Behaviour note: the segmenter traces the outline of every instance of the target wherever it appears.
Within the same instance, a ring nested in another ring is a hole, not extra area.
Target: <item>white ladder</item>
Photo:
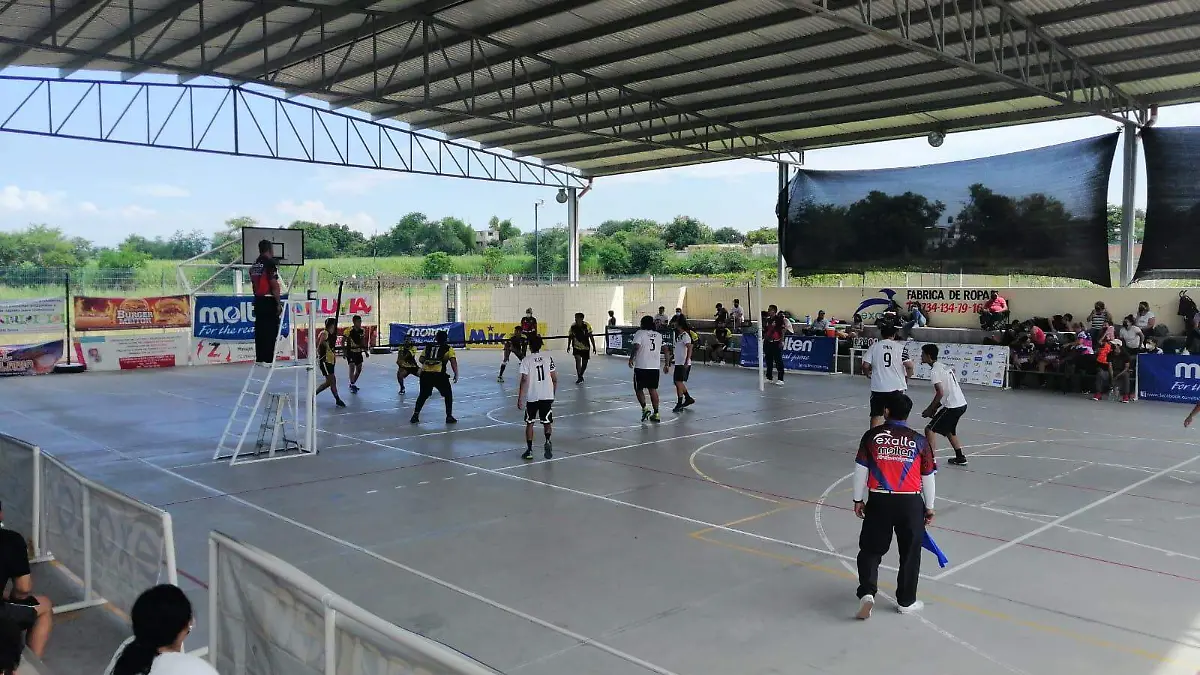
[[[273,374],[277,368],[286,368],[295,366],[279,366],[279,360],[274,353],[270,364],[254,362],[247,376],[234,408],[223,432],[213,457],[214,461],[230,459],[236,462],[251,428],[258,415],[264,394],[268,391]],[[273,353],[276,349],[289,313],[289,303],[285,302],[272,348]],[[293,331],[297,328],[292,326]]]

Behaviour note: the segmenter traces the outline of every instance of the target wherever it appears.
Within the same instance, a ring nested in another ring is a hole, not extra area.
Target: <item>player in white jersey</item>
[[[931,451],[936,451],[935,436],[939,434],[946,436],[955,452],[955,457],[948,460],[951,465],[964,466],[968,463],[957,435],[957,424],[967,409],[967,402],[952,368],[938,361],[939,349],[936,344],[927,344],[922,347],[921,362],[931,366],[931,379],[935,392],[932,400],[921,416],[931,419],[924,432]]]
[[[694,404],[695,400],[690,395],[687,384],[692,364],[692,358],[694,347],[691,330],[685,317],[681,315],[672,320],[673,330],[673,338],[670,358],[662,371],[667,374],[672,363],[674,364],[673,380],[677,395],[677,404],[672,411],[677,413]]]
[[[636,397],[642,408],[642,421],[660,422],[658,391],[663,337],[656,329],[654,317],[643,316],[640,323],[640,329],[634,335],[632,340],[633,344],[628,366],[634,370],[634,385]],[[649,394],[653,409],[653,413],[646,407],[645,390],[649,390]]]
[[[897,326],[885,323],[880,329],[882,339],[871,345],[863,357],[863,373],[871,378],[870,417],[871,429],[884,423],[884,412],[895,398],[907,391],[907,378],[913,375],[913,364],[905,349],[905,344],[899,340]]]
[[[553,418],[552,407],[557,388],[557,374],[553,357],[542,353],[543,339],[535,334],[528,338],[529,355],[520,362],[520,381],[517,405],[519,410],[524,408],[526,427],[525,436],[527,448],[521,459],[533,460],[532,448],[534,435],[534,425],[538,420],[542,423],[545,436],[544,459],[552,459],[552,443],[551,439]]]

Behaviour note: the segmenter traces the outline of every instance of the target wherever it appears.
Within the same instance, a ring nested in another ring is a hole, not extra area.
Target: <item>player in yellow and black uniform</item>
[[[443,330],[436,333],[436,343],[426,346],[419,359],[421,366],[419,395],[410,422],[414,424],[419,423],[419,413],[434,389],[441,393],[446,405],[446,424],[453,424],[458,421],[452,416],[453,396],[451,386],[452,382],[446,368],[448,363],[454,374],[453,382],[457,383],[459,376],[458,364],[454,349],[448,344],[448,333]]]
[[[418,356],[417,349],[410,336],[406,334],[404,340],[397,353],[397,380],[399,384],[399,393],[404,394],[406,390],[404,380],[409,376],[419,376]]]
[[[575,314],[575,321],[568,330],[568,351],[574,355],[577,375],[576,385],[584,382],[584,376],[591,354],[597,352],[593,331],[589,323],[584,320],[585,315],[581,312]]]
[[[337,335],[336,318],[330,317],[325,320],[325,329],[318,334],[316,344],[318,365],[320,372],[326,380],[316,388],[315,394],[319,394],[326,389],[330,390],[338,407],[345,407],[345,403],[338,394],[335,372],[336,360],[336,341]]]
[[[359,389],[356,384],[363,370],[364,358],[369,357],[365,330],[362,325],[362,317],[356,314],[352,319],[352,326],[346,331],[344,343],[344,351],[348,365],[349,375],[349,388],[352,393],[357,393]]]
[[[510,357],[515,354],[519,363],[524,359],[528,351],[528,341],[530,333],[525,332],[520,324],[518,325],[504,342],[504,357],[502,362],[497,380],[499,382],[503,382],[503,376]]]

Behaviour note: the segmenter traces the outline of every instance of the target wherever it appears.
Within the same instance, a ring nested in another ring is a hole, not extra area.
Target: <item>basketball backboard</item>
[[[304,231],[299,229],[286,229],[251,227],[243,227],[242,232],[242,264],[252,265],[259,256],[259,243],[264,240],[272,241],[273,254],[279,266],[301,266],[305,264],[304,253]]]

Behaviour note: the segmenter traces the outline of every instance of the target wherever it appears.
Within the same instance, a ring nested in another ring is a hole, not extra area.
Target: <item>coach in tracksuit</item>
[[[932,450],[921,433],[909,428],[906,421],[912,408],[912,401],[904,393],[889,398],[883,424],[873,428],[862,437],[857,455],[853,486],[855,514],[863,520],[857,560],[859,579],[857,594],[860,600],[858,619],[870,618],[877,589],[878,569],[882,559],[889,549],[893,532],[896,536],[899,556],[896,599],[899,613],[908,614],[920,610],[924,604],[916,599],[922,544],[926,525],[934,520],[936,462]]]

